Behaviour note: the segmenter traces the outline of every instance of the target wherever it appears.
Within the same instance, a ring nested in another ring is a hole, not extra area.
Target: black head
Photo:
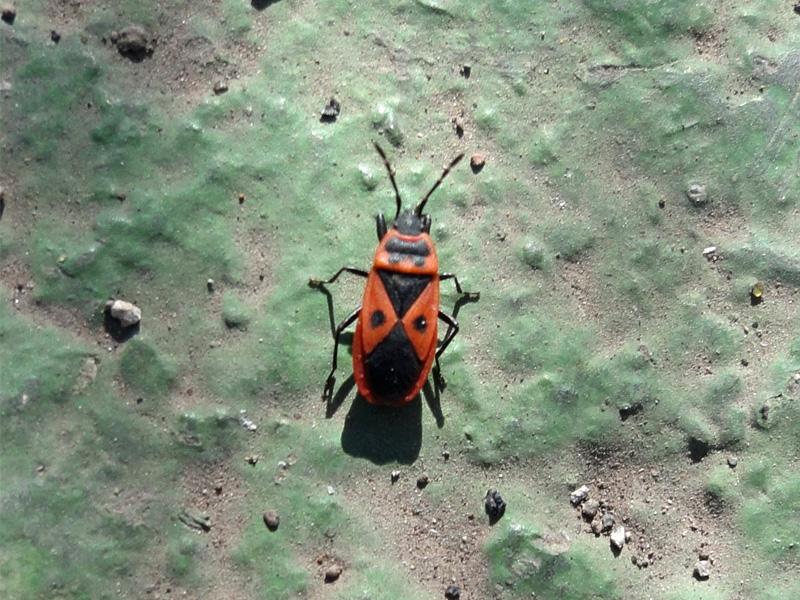
[[[382,158],[387,170],[396,195],[397,209],[393,226],[398,232],[407,235],[415,235],[423,232],[429,234],[431,223],[430,216],[422,213],[425,205],[432,194],[439,186],[450,171],[463,157],[463,153],[457,156],[446,168],[440,177],[415,209],[407,209],[401,213],[402,207],[402,201],[399,193],[391,166],[383,150],[378,144],[374,143],[376,149]],[[377,219],[378,231],[378,238],[382,239],[387,230],[385,220],[382,214],[379,214]]]
[[[418,215],[413,209],[407,209],[400,214],[394,221],[393,226],[399,233],[407,235],[416,235],[423,232],[430,233],[431,220],[430,215]]]

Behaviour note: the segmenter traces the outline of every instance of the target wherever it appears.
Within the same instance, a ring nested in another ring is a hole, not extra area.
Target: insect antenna
[[[415,212],[418,217],[422,217],[422,212],[428,199],[443,181],[453,167],[464,157],[464,153],[462,153],[453,159],[453,160],[445,169],[443,173],[417,207]]]
[[[387,158],[385,153],[381,147],[375,142],[373,142],[376,149],[382,158],[387,170],[393,187],[396,195],[397,210],[395,218],[396,220],[399,216],[401,211],[402,200],[396,184],[392,168]]]

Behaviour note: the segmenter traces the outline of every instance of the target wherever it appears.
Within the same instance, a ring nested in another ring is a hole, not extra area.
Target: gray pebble
[[[588,521],[592,521],[599,511],[600,505],[599,501],[595,499],[588,499],[584,504],[581,511],[584,518]]]
[[[706,203],[708,199],[706,184],[692,183],[686,191],[687,198],[695,205],[702,205]]]
[[[709,560],[698,560],[694,568],[694,575],[697,579],[701,580],[705,580],[709,578],[711,573],[711,565]]]
[[[273,532],[277,530],[279,526],[280,522],[280,517],[277,511],[271,510],[264,513],[262,517],[265,524],[268,529]]]
[[[581,504],[588,497],[589,493],[589,488],[585,485],[584,485],[570,493],[570,501],[573,506],[577,506]]]

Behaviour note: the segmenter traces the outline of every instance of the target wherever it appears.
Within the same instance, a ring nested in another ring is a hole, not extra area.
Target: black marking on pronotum
[[[389,256],[389,263],[393,265],[401,262],[405,259],[410,259],[416,267],[424,267],[425,263],[425,257],[396,253],[391,253]]]
[[[381,269],[376,269],[398,317],[402,319],[408,310],[431,281],[431,275],[419,275],[403,273]]]
[[[370,318],[370,324],[373,329],[380,327],[386,320],[385,314],[380,310],[375,310],[372,314]]]
[[[396,237],[393,237],[388,240],[385,247],[388,252],[425,257],[430,255],[430,248],[424,239],[413,241],[404,240]]]

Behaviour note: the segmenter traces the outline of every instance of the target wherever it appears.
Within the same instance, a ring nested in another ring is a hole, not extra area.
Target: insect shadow
[[[251,0],[251,5],[254,9],[258,11],[262,11],[267,8],[271,5],[276,3],[280,0]]]
[[[363,396],[357,394],[346,417],[341,439],[342,448],[349,455],[360,458],[365,458],[376,464],[386,464],[392,462],[403,464],[413,464],[419,456],[422,440],[422,403],[419,395],[409,402],[399,407],[392,408],[370,404]]]

